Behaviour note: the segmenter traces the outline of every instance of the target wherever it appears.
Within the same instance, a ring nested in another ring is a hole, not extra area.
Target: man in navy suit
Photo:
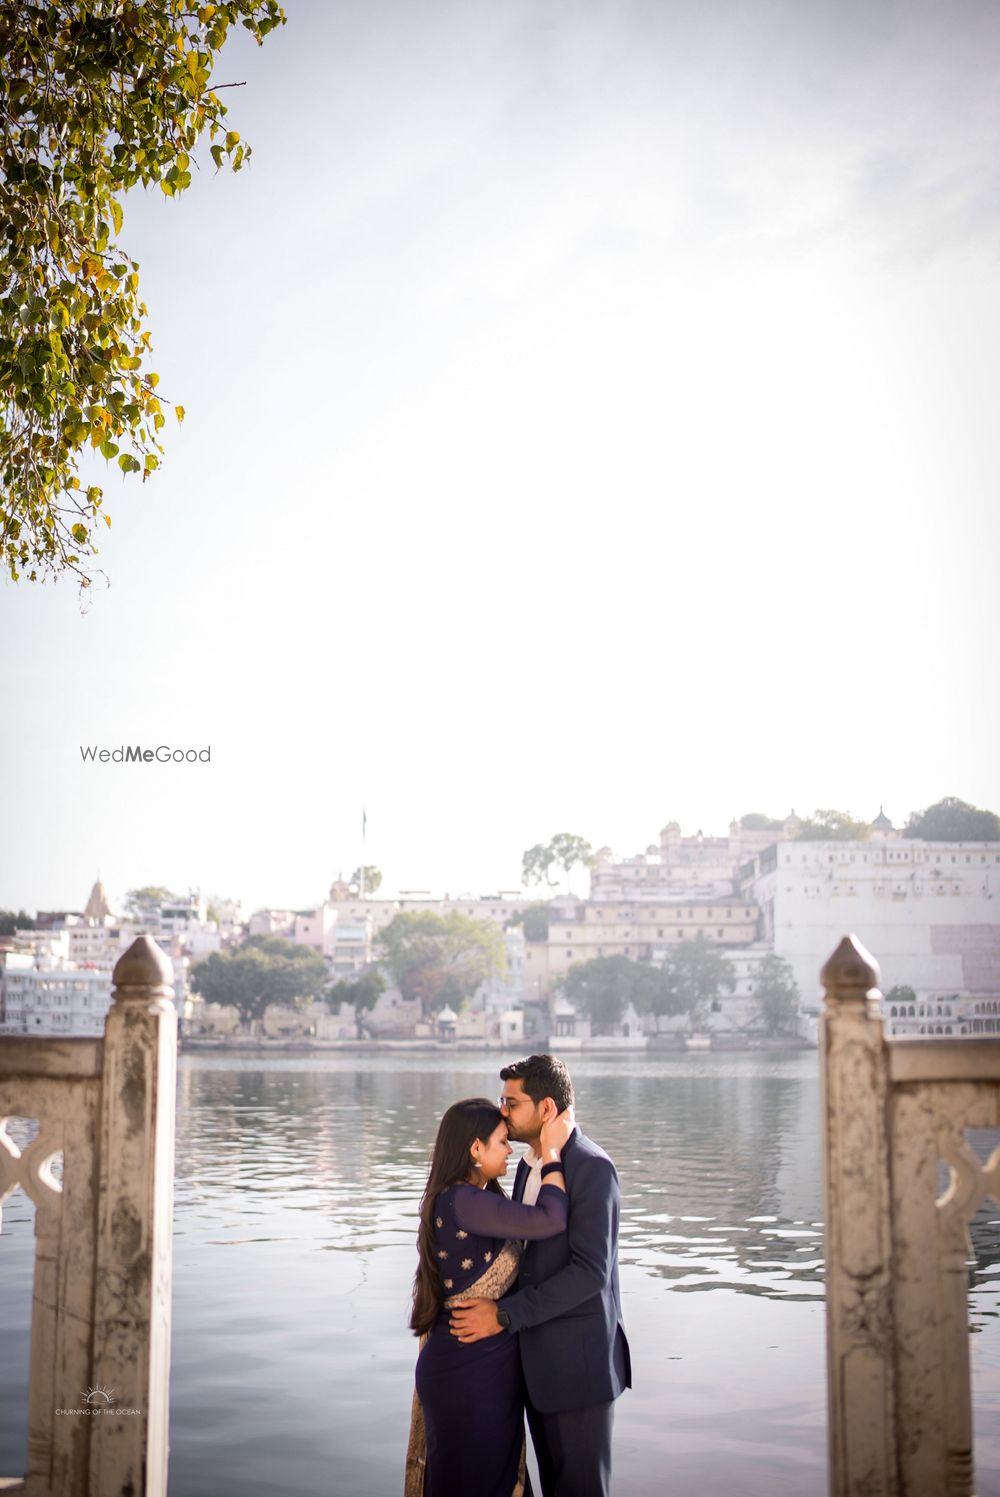
[[[616,1168],[607,1154],[576,1127],[561,1152],[569,1204],[568,1230],[550,1239],[526,1243],[516,1290],[497,1301],[473,1300],[452,1310],[452,1331],[464,1342],[503,1332],[518,1333],[527,1394],[526,1409],[545,1497],[609,1497],[614,1400],[632,1383],[629,1350],[622,1323],[617,1256],[620,1190]],[[520,1060],[500,1070],[504,1086],[500,1104],[511,1139],[530,1146],[518,1164],[513,1197],[533,1205],[540,1185],[540,1131],[543,1124],[574,1103],[573,1086],[565,1065],[554,1056],[539,1055]]]

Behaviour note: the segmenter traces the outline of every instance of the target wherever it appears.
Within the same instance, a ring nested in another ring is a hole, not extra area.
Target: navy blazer
[[[615,1166],[607,1154],[576,1128],[561,1152],[569,1203],[568,1230],[548,1239],[528,1242],[523,1254],[517,1288],[498,1302],[510,1317],[510,1332],[519,1333],[522,1364],[531,1403],[541,1412],[557,1412],[610,1403],[631,1385],[630,1353],[622,1322],[617,1253],[621,1190]],[[521,1200],[529,1170],[521,1159],[515,1178],[513,1198]]]

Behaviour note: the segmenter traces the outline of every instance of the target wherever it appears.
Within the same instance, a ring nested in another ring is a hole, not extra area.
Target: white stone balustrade
[[[0,1491],[34,1497],[166,1497],[167,1481],[172,1219],[177,1028],[170,961],[153,940],[141,935],[119,959],[103,1039],[7,1037],[0,1041],[0,1205],[20,1185],[34,1201],[36,1242],[28,1400],[28,1470],[21,1476],[0,1477]],[[38,1134],[21,1153],[5,1128],[10,1116],[38,1120]],[[51,1170],[57,1153],[63,1156],[61,1184]]]
[[[966,1140],[966,1130],[1000,1127],[1000,1040],[885,1037],[876,962],[854,937],[847,936],[822,971],[826,997],[820,1035],[823,1088],[823,1149],[826,1246],[827,1366],[831,1497],[971,1497],[975,1490],[968,1320],[969,1221],[988,1195],[1000,1203],[1000,1149],[982,1166]],[[947,1164],[951,1183],[938,1195],[939,1162]]]

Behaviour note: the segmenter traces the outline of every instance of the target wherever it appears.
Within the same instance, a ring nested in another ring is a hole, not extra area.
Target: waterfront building
[[[891,1028],[899,1020],[898,1032],[914,1032],[910,1020],[924,1023],[994,1018],[987,1006],[1000,1003],[1000,844],[927,841],[903,836],[882,822],[867,841],[787,841],[757,853],[744,868],[741,880],[744,893],[761,907],[761,935],[792,967],[806,1007],[817,1011],[821,996],[819,971],[846,931],[855,933],[865,946],[879,954],[883,992],[900,985],[912,988],[927,1012],[887,1014]],[[952,1013],[937,1012],[941,1004],[951,1006]]]
[[[97,879],[83,910],[40,911],[33,930],[17,930],[8,950],[0,954],[0,1033],[13,1033],[86,1035],[101,1032],[110,1000],[112,970],[119,956],[141,934],[152,935],[172,959],[175,1000],[182,1019],[191,1018],[192,1008],[188,978],[192,962],[219,948],[218,925],[207,919],[204,902],[197,894],[180,900],[148,901],[124,918],[113,915],[103,884]]]
[[[752,945],[759,937],[760,913],[756,903],[744,896],[724,893],[709,898],[646,898],[626,902],[554,900],[549,909],[547,940],[526,942],[524,960],[524,992],[540,998],[577,963],[604,956],[622,955],[636,961],[650,961],[661,966],[677,941],[702,938],[711,943],[733,949]]]
[[[276,935],[292,940],[296,918],[296,912],[288,909],[275,909],[265,908],[253,912],[248,920],[247,934],[251,936],[257,935],[264,936]]]
[[[0,1034],[63,1035],[102,1035],[111,1000],[111,970],[82,970],[71,967],[67,961],[61,965],[53,965],[43,958],[41,966],[34,952],[7,951],[0,954]]]
[[[682,898],[703,900],[736,893],[740,868],[748,859],[766,847],[794,836],[801,823],[793,811],[784,821],[772,821],[762,817],[747,817],[731,823],[727,837],[706,836],[701,832],[683,837],[679,824],[671,821],[661,830],[658,842],[632,858],[617,860],[606,846],[596,853],[590,881],[590,900],[614,902]]]

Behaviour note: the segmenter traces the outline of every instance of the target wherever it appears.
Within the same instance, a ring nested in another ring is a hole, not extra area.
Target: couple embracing
[[[421,1338],[406,1476],[405,1497],[533,1497],[525,1462],[524,1414],[528,1421],[542,1483],[542,1497],[609,1497],[614,1401],[631,1382],[629,1351],[622,1324],[617,1258],[620,1188],[614,1163],[575,1123],[573,1086],[565,1066],[556,1057],[536,1054],[502,1069],[503,1092],[497,1106],[482,1098],[456,1102],[442,1117],[421,1208],[411,1327]],[[499,1186],[512,1150],[510,1140],[529,1145],[517,1168],[511,1200]]]

